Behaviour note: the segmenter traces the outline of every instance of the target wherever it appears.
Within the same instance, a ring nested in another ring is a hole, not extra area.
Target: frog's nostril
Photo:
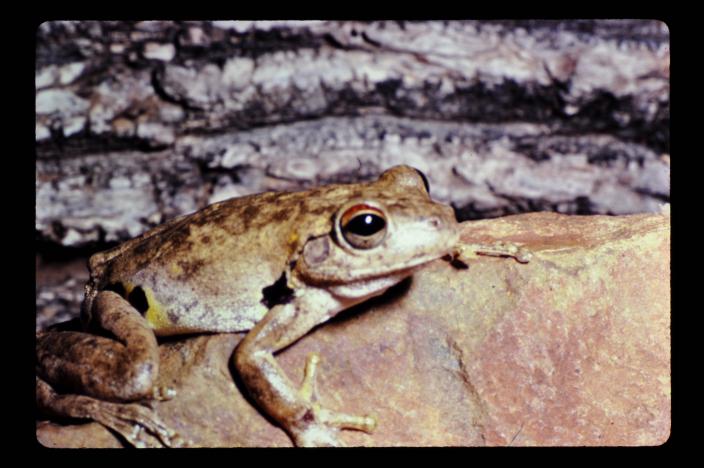
[[[432,217],[428,219],[428,224],[434,228],[439,228],[442,226],[442,222],[439,218],[435,217]]]

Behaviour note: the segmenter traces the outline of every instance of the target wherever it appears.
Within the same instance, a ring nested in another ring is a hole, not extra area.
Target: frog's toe
[[[357,430],[369,433],[373,432],[376,428],[377,422],[374,417],[367,415],[363,416],[351,415],[343,413],[331,411],[324,408],[319,408],[319,418],[324,424],[342,429],[348,429]]]
[[[306,435],[301,438],[307,441],[316,440],[322,442],[332,440],[337,432],[341,429],[347,429],[358,430],[370,433],[376,428],[376,421],[373,417],[352,415],[329,410],[316,403],[317,398],[315,385],[317,368],[321,358],[317,353],[311,353],[307,358],[302,385],[299,391],[302,398],[311,404],[309,411],[303,416],[305,430],[303,431]],[[331,445],[326,442],[325,445]]]
[[[315,404],[312,409],[307,412],[302,419],[302,423],[298,424],[291,432],[296,446],[310,447],[341,446],[346,445],[337,437],[341,429],[350,429],[368,432],[372,432],[376,426],[376,421],[373,417],[365,416],[356,416],[335,412],[319,406]]]
[[[298,447],[344,447],[345,445],[337,436],[337,432],[323,425],[310,425],[304,429],[292,432],[294,444]]]
[[[304,378],[299,391],[300,394],[303,399],[310,402],[315,398],[316,388],[316,379],[317,367],[321,359],[318,353],[310,353],[307,358],[306,365],[304,371]]]
[[[94,419],[119,433],[129,442],[136,447],[181,447],[187,445],[183,438],[161,421],[152,409],[136,403],[124,404],[104,403],[102,411],[95,415]]]
[[[121,433],[130,444],[137,448],[177,448],[188,447],[189,445],[184,439],[177,434],[172,432],[169,436],[158,436],[152,433],[143,426],[135,424],[131,426],[131,431],[121,432]]]
[[[510,242],[498,241],[490,245],[478,244],[464,244],[457,247],[452,256],[453,260],[458,260],[466,264],[480,255],[486,256],[514,258],[518,263],[529,263],[533,256],[531,252],[528,248]]]
[[[150,396],[150,401],[168,401],[172,399],[176,396],[177,392],[175,388],[169,386],[163,385],[165,386],[156,386],[152,389],[152,393]]]
[[[153,436],[146,431],[141,426],[133,425],[132,427],[124,432],[120,431],[120,434],[132,445],[137,448],[162,448],[163,445],[159,439]]]

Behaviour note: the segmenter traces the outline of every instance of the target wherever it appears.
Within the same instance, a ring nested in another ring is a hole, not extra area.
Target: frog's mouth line
[[[389,277],[404,278],[410,276],[427,263],[442,257],[438,256],[431,257],[421,258],[414,262],[397,269],[387,270],[380,272],[376,270],[356,270],[353,279],[351,274],[346,278],[338,278],[334,279],[320,275],[310,274],[310,272],[304,272],[305,281],[318,286],[323,286],[328,285],[333,286],[348,285],[352,286]]]

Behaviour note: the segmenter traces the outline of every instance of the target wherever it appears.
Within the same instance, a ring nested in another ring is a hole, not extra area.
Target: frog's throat
[[[315,269],[308,266],[304,260],[300,261],[296,264],[295,273],[307,283],[321,286],[324,285],[340,286],[349,285],[355,287],[359,284],[368,283],[374,283],[384,278],[395,278],[397,282],[411,275],[431,261],[442,257],[442,255],[434,255],[424,258],[419,258],[395,270],[381,271],[374,267],[362,268],[357,268],[352,270],[346,271],[340,267],[336,266],[324,269],[319,268]],[[341,276],[340,271],[346,274]]]
[[[383,294],[386,290],[400,282],[412,274],[412,270],[404,270],[399,272],[378,277],[334,285],[330,286],[329,289],[336,297],[354,301],[354,303],[360,302],[369,298]]]

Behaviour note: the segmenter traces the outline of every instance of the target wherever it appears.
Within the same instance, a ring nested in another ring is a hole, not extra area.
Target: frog
[[[375,181],[331,184],[307,190],[288,192],[266,192],[217,202],[195,212],[172,219],[123,244],[89,257],[89,276],[80,313],[81,330],[50,330],[37,333],[37,402],[41,411],[52,416],[93,420],[109,428],[135,447],[177,447],[190,445],[174,429],[162,421],[154,409],[154,402],[174,398],[174,388],[156,385],[159,369],[158,340],[198,333],[244,333],[230,360],[255,405],[289,435],[294,446],[343,446],[340,430],[358,430],[372,434],[378,423],[372,414],[357,415],[331,409],[319,403],[315,382],[321,356],[312,352],[304,365],[302,384],[296,385],[277,362],[275,355],[342,311],[380,295],[435,259],[470,256],[459,244],[459,224],[451,206],[432,200],[426,175],[413,167],[402,165],[385,170]]]

